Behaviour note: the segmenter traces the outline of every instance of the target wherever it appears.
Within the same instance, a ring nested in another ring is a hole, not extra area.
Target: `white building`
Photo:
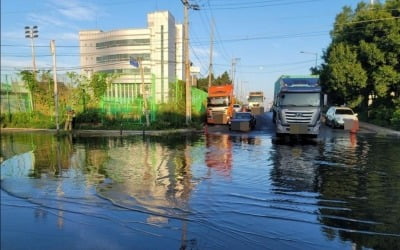
[[[94,72],[99,72],[118,73],[122,75],[113,81],[114,83],[106,94],[110,97],[124,97],[133,98],[142,94],[142,81],[139,68],[134,67],[129,63],[130,58],[139,59],[143,59],[145,90],[145,96],[155,95],[155,101],[159,103],[168,101],[168,96],[170,83],[174,83],[178,80],[184,79],[183,37],[183,25],[175,23],[174,17],[167,11],[159,11],[147,14],[148,27],[141,29],[133,29],[133,28],[109,31],[105,32],[101,30],[87,30],[79,32],[80,50],[80,62],[82,69],[81,73],[90,76]],[[151,94],[151,83],[154,83],[154,88]]]

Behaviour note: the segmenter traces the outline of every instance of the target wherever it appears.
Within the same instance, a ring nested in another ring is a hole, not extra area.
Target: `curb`
[[[189,129],[159,130],[161,131],[155,130],[97,130],[79,130],[65,131],[61,128],[59,131],[60,134],[69,134],[81,136],[118,136],[141,135],[146,135],[157,136],[173,134],[186,134],[203,133],[203,130]],[[55,134],[57,133],[56,129],[46,129],[24,128],[0,128],[1,133],[28,132],[43,132]]]
[[[400,137],[400,131],[393,130],[391,129],[385,128],[375,125],[369,123],[363,122],[360,121],[360,128],[362,128],[366,130],[368,130],[382,136],[389,136]]]

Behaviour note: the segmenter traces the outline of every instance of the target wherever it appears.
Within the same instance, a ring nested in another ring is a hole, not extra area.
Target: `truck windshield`
[[[207,102],[208,107],[221,107],[228,106],[230,102],[229,101],[229,97],[224,96],[222,97],[208,97]]]
[[[248,99],[249,102],[261,102],[259,103],[263,102],[263,97],[261,96],[250,96]]]
[[[316,107],[320,105],[320,94],[318,93],[282,93],[280,97],[280,104],[283,106],[314,106]]]

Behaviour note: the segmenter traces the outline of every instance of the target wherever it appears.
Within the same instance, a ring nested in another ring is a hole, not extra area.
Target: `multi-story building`
[[[175,23],[174,17],[167,11],[156,11],[158,12],[149,13],[147,18],[148,24],[148,28],[136,29],[132,28],[108,31],[96,30],[87,30],[79,32],[80,49],[80,62],[82,69],[82,73],[90,77],[92,73],[98,72],[117,73],[119,76],[113,82],[107,92],[108,97],[125,97],[132,98],[143,95],[143,88],[145,96],[153,95],[157,103],[162,103],[168,101],[170,84],[180,80],[184,79],[183,36],[183,25]],[[142,80],[139,67],[138,69],[130,64],[131,57],[135,60],[142,60],[144,72],[144,85],[142,85]]]

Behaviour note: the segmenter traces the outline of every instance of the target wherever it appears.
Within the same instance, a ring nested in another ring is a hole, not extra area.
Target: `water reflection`
[[[400,174],[400,141],[391,139],[389,145],[387,139],[377,138],[363,138],[357,140],[356,145],[352,140],[346,145],[334,140],[335,145],[330,148],[331,152],[324,155],[323,162],[336,161],[338,165],[321,164],[318,173],[321,185],[318,190],[324,200],[319,203],[319,221],[325,225],[324,232],[328,238],[340,237],[345,240],[351,240],[356,246],[383,249],[397,249],[400,245],[399,239],[400,235],[400,198],[398,194],[400,190],[400,183],[398,178]],[[337,155],[337,158],[328,157],[328,155]]]
[[[294,205],[305,214],[317,214],[319,222],[323,225],[322,230],[328,239],[338,238],[345,241],[352,240],[354,248],[358,249],[362,247],[386,249],[398,249],[399,244],[400,230],[400,200],[397,194],[400,190],[400,183],[397,179],[400,175],[400,141],[391,139],[390,146],[386,145],[388,139],[366,138],[359,138],[353,134],[341,134],[334,137],[310,144],[301,142],[293,144],[277,143],[273,144],[274,151],[271,155],[271,159],[275,162],[271,174],[276,193],[284,196],[287,203]],[[319,208],[315,211],[309,202]]]
[[[22,135],[9,135],[2,137],[2,157],[7,160],[1,166],[2,189],[15,197],[26,199],[38,206],[34,209],[34,217],[43,221],[48,218],[49,208],[55,211],[57,228],[62,229],[65,223],[65,210],[69,213],[86,213],[105,218],[109,215],[92,214],[96,209],[90,203],[96,206],[108,202],[122,209],[139,212],[147,214],[146,222],[150,225],[165,224],[169,223],[169,218],[178,218],[183,220],[181,241],[183,246],[193,245],[195,241],[186,236],[186,217],[190,210],[188,202],[193,188],[196,184],[192,179],[190,166],[191,162],[191,144],[185,137],[173,138],[140,138],[72,138],[68,136],[58,138],[50,136],[36,135],[27,136]],[[165,141],[175,141],[165,146]],[[32,150],[27,153],[17,154],[26,150]],[[96,195],[99,199],[93,199]]]
[[[68,136],[59,138],[48,135],[34,134],[16,134],[2,135],[1,155],[4,160],[1,166],[2,210],[2,232],[7,240],[13,237],[13,231],[4,229],[16,224],[18,236],[33,235],[53,235],[52,239],[23,242],[1,243],[6,248],[23,248],[48,243],[60,243],[57,239],[66,239],[64,249],[85,248],[131,249],[133,245],[161,249],[264,249],[267,245],[274,249],[309,248],[313,249],[361,247],[393,249],[400,243],[400,181],[400,142],[394,139],[356,136],[339,133],[316,141],[281,142],[272,140],[270,136],[228,135],[209,134],[202,137],[106,137],[76,138]],[[25,226],[36,229],[40,233],[25,232]],[[48,244],[44,249],[55,248]]]
[[[233,156],[232,155],[232,142],[227,134],[218,135],[212,134],[206,134],[206,148],[207,150],[205,154],[205,162],[208,167],[214,169],[218,173],[224,176],[229,177],[231,173]]]
[[[189,146],[180,145],[176,148],[172,149],[151,142],[149,137],[142,143],[136,143],[122,147],[112,147],[107,150],[107,161],[103,166],[106,176],[112,180],[112,183],[107,183],[98,187],[98,193],[103,197],[121,206],[135,209],[144,208],[150,211],[154,216],[158,214],[166,217],[160,218],[148,218],[153,222],[165,222],[168,216],[176,215],[178,209],[180,213],[185,213],[188,199],[194,183],[190,182],[191,176],[190,167]]]

